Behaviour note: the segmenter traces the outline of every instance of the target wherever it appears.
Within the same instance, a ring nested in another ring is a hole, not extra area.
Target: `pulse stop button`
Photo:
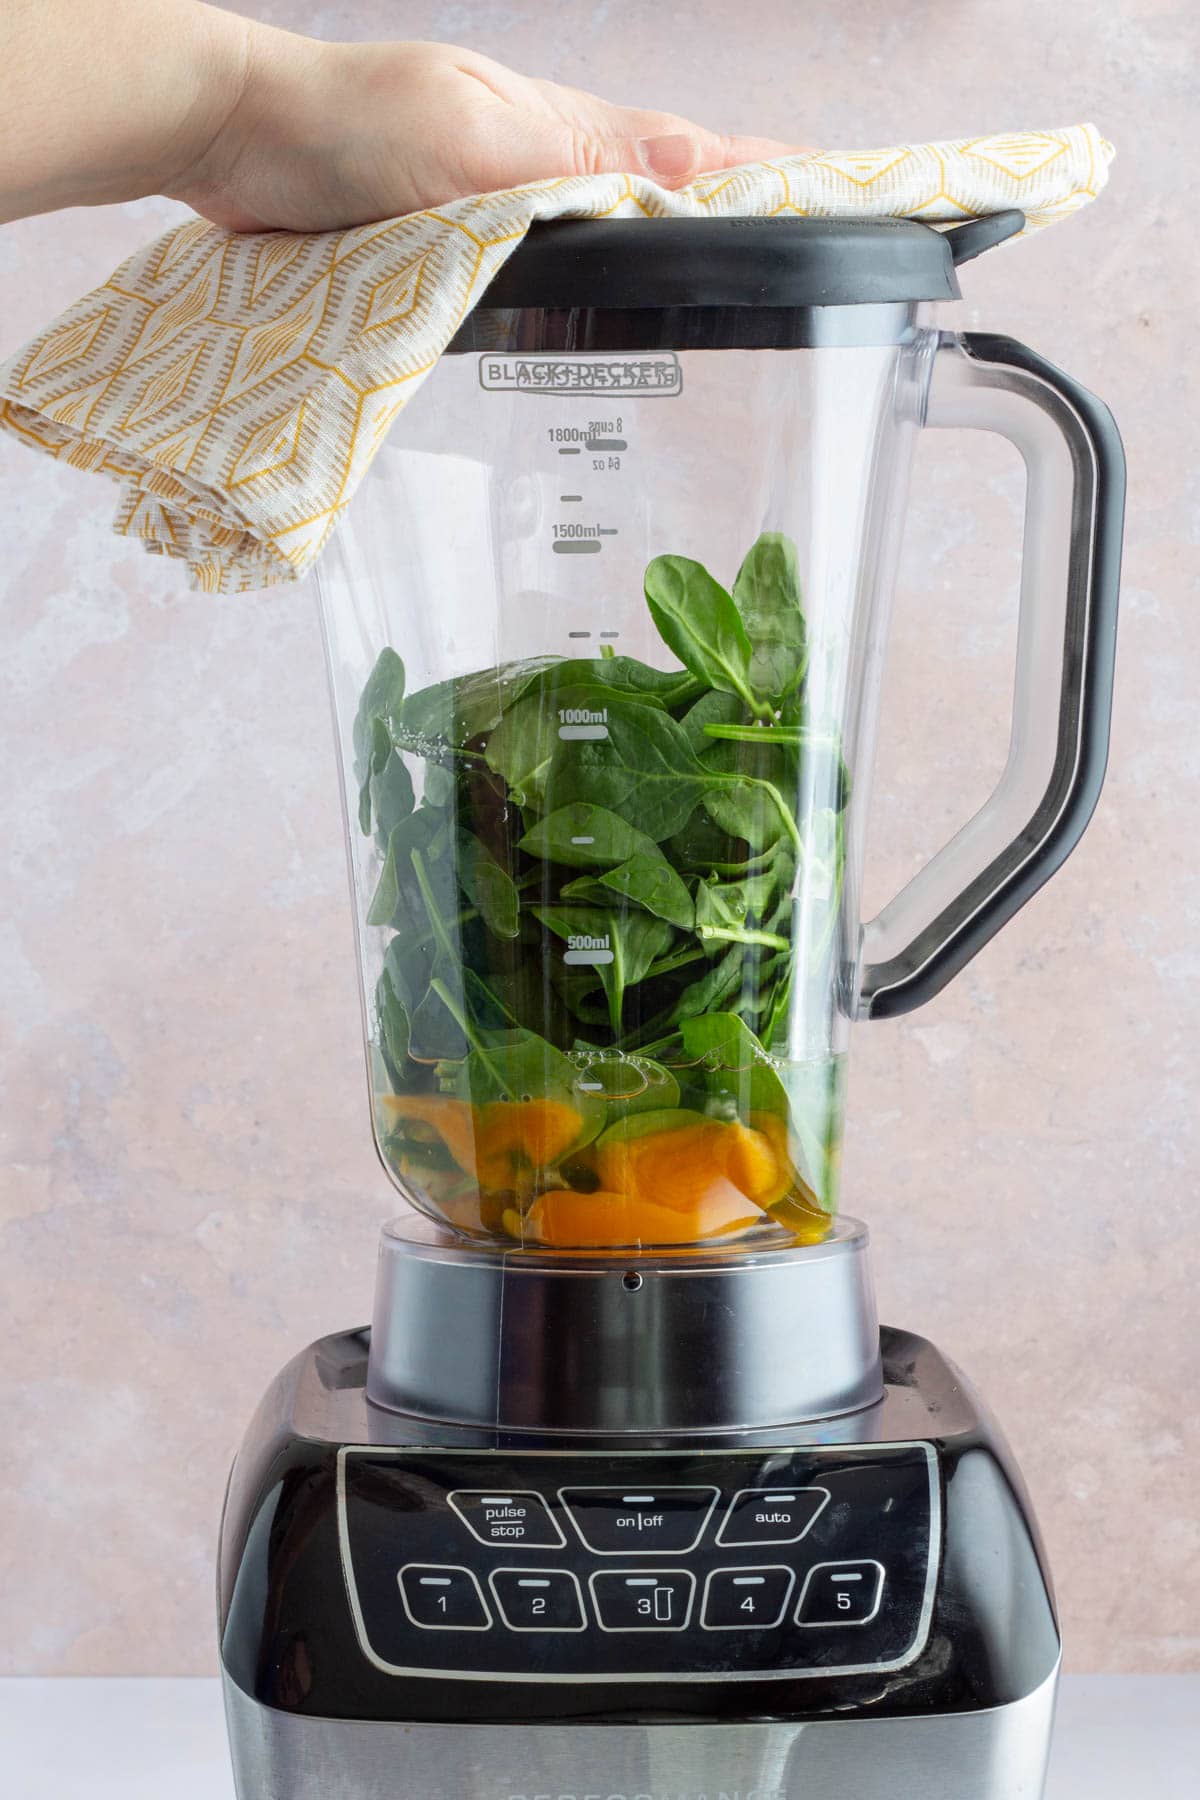
[[[724,1547],[745,1547],[794,1544],[804,1537],[830,1500],[830,1491],[822,1487],[743,1488],[734,1496],[717,1536],[716,1543]]]
[[[486,1490],[458,1490],[448,1493],[448,1503],[478,1542],[496,1547],[563,1548],[565,1538],[539,1492],[498,1488]]]

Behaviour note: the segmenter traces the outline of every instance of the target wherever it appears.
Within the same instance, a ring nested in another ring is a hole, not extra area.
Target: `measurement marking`
[[[559,447],[558,452],[561,456],[573,456],[581,454],[581,449],[578,447]]]
[[[598,1092],[602,1093],[604,1090],[603,1083],[598,1081],[588,1082],[581,1081],[576,1084],[579,1091],[588,1092]]]
[[[608,727],[604,725],[561,725],[558,731],[560,739],[566,741],[602,741],[608,738]]]
[[[834,1577],[834,1584],[839,1585],[843,1583],[863,1580],[862,1574],[856,1572],[843,1574]]]
[[[765,1584],[765,1577],[759,1576],[742,1576],[738,1577],[734,1577],[732,1585],[737,1586],[756,1586]]]
[[[616,639],[621,635],[619,631],[615,630],[606,630],[599,633],[601,639]]]
[[[598,949],[596,950],[568,950],[564,956],[564,963],[568,966],[604,966],[614,963],[614,954],[611,949]]]
[[[452,1585],[450,1579],[445,1577],[423,1577],[419,1579],[419,1585],[430,1587],[448,1587]]]
[[[560,501],[564,503],[574,503],[581,502],[583,497],[579,494],[560,494]]]
[[[548,1579],[534,1579],[524,1578],[518,1580],[517,1587],[524,1588],[545,1589],[550,1587],[551,1583]]]
[[[619,438],[590,437],[585,440],[585,447],[592,451],[622,451],[628,448],[627,440]]]
[[[580,630],[573,630],[568,633],[569,639],[588,639],[592,635],[590,631]]]
[[[597,539],[559,540],[555,541],[552,546],[553,552],[557,554],[590,554],[599,553],[602,548],[601,542]]]
[[[593,835],[576,835],[571,837],[570,841],[572,845],[579,846],[592,845],[595,840]]]
[[[614,535],[618,535],[618,528],[608,528],[598,527],[599,536]]]

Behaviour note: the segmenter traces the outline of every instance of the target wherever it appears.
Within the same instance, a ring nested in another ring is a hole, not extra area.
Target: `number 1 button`
[[[492,1618],[475,1577],[468,1569],[457,1566],[408,1564],[399,1571],[398,1579],[405,1610],[411,1622],[422,1629],[463,1630],[483,1631],[491,1628]]]

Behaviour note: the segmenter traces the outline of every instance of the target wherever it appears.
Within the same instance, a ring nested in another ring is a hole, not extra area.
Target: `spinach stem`
[[[765,742],[783,747],[834,747],[834,740],[827,735],[811,731],[807,727],[786,726],[775,723],[765,723],[751,726],[719,723],[707,723],[702,728],[705,735],[715,739],[753,743]]]
[[[434,896],[430,887],[421,852],[415,849],[411,853],[411,863],[426,910],[435,941],[443,954],[452,961],[458,961],[458,954],[448,935]]]
[[[697,926],[697,935],[705,939],[758,945],[785,951],[791,948],[790,940],[763,929],[710,926]]]

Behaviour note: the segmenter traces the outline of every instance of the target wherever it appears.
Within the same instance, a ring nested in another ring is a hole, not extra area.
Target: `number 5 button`
[[[884,1566],[873,1559],[858,1562],[824,1563],[816,1565],[808,1572],[797,1609],[796,1624],[807,1627],[820,1627],[865,1625],[875,1618],[881,1604],[885,1575]]]
[[[782,1621],[794,1581],[793,1570],[782,1566],[754,1567],[743,1566],[713,1570],[709,1575],[705,1586],[701,1623],[705,1630],[763,1629],[778,1626]]]

